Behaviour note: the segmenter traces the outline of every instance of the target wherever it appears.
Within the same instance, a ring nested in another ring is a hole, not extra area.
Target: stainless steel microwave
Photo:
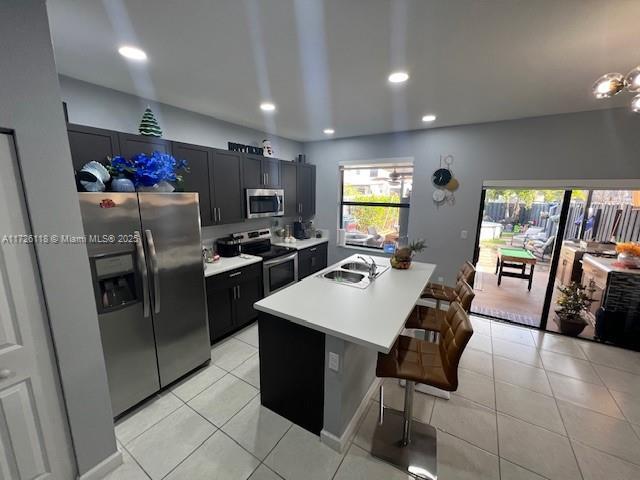
[[[246,189],[246,203],[247,213],[246,218],[256,218],[284,216],[284,189]]]

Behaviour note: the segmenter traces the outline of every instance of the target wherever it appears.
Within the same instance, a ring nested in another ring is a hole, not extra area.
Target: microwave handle
[[[280,196],[279,194],[275,194],[277,205],[277,209],[276,213],[279,213],[283,211],[282,201]]]

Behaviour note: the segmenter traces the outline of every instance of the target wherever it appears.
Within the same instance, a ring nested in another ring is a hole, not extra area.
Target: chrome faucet
[[[368,275],[370,280],[374,279],[376,277],[377,271],[377,265],[372,257],[369,257],[370,262],[365,258],[364,257],[359,255],[357,258],[361,259],[367,266],[369,270]]]

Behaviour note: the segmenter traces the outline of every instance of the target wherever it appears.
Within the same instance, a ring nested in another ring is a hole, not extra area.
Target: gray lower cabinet
[[[327,243],[321,243],[321,244],[298,251],[298,279],[300,280],[317,272],[327,267]]]
[[[257,318],[258,312],[253,308],[253,304],[263,298],[262,275],[262,264],[259,263],[211,276],[206,278],[207,301],[210,331],[210,339],[212,344],[216,341],[232,332],[237,330],[250,323]]]

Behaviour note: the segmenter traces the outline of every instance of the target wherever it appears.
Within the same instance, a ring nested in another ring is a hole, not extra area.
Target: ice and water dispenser
[[[124,307],[140,301],[141,290],[138,286],[138,277],[134,261],[134,252],[112,254],[90,257],[98,313],[104,313]]]

